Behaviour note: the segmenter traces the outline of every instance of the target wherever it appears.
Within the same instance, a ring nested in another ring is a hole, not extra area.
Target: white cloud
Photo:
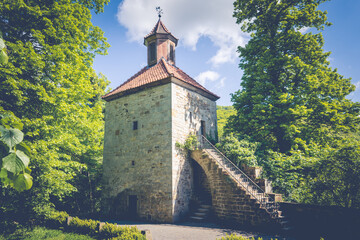
[[[233,13],[233,0],[195,0],[155,0],[151,1],[147,0],[124,0],[119,6],[117,16],[120,23],[128,29],[127,36],[130,41],[137,41],[142,43],[145,35],[150,32],[157,20],[157,15],[155,11],[155,6],[161,6],[164,12],[162,20],[167,27],[176,37],[180,39],[179,43],[196,50],[196,45],[200,37],[208,37],[218,49],[216,53],[209,61],[214,66],[228,62],[234,62],[238,57],[236,51],[237,46],[244,46],[248,39],[248,34],[243,33],[240,29],[240,26],[235,23],[235,18],[232,17]]]
[[[226,78],[225,77],[221,79],[220,80],[216,85],[216,89],[217,87],[218,89],[224,87]]]
[[[304,27],[300,29],[299,28],[299,32],[303,34],[307,33],[310,29],[310,27]]]
[[[360,81],[356,82],[358,83],[354,83],[355,87],[356,87],[356,91],[359,90],[360,90]]]
[[[206,71],[199,74],[199,75],[195,77],[195,80],[199,82],[202,85],[206,85],[204,84],[208,81],[212,82],[217,81],[220,77],[220,76],[217,72],[211,71]]]

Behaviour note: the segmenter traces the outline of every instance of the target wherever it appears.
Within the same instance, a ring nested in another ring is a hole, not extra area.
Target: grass
[[[81,235],[72,233],[67,233],[60,230],[57,230],[47,229],[43,227],[36,227],[32,230],[29,230],[25,228],[22,228],[17,230],[13,233],[9,235],[0,235],[0,240],[95,240],[95,239],[85,235]]]

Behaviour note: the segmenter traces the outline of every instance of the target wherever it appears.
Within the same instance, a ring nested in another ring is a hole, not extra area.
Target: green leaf
[[[21,192],[22,191],[27,190],[31,188],[33,183],[32,178],[29,174],[25,173],[18,175],[14,182],[14,187],[17,191]]]
[[[29,163],[29,159],[27,155],[21,151],[19,149],[18,151],[10,153],[9,155],[3,158],[3,168],[12,173],[16,174],[20,172],[25,170]]]
[[[15,145],[20,143],[21,142],[22,142],[24,134],[19,130],[14,128],[7,129],[5,128],[0,128],[1,136],[1,140],[6,144],[7,144],[11,151]]]
[[[8,177],[7,170],[3,168],[2,168],[0,172],[0,179],[4,179]]]
[[[23,142],[22,142],[17,146],[17,150],[20,150],[24,152],[25,154],[30,155],[31,151],[31,150],[28,145],[27,145]]]
[[[0,49],[1,51],[4,47],[5,49],[5,44],[2,38],[0,38]]]
[[[0,50],[0,64],[6,64],[8,61],[8,56],[6,52],[6,51],[5,47],[4,49]]]

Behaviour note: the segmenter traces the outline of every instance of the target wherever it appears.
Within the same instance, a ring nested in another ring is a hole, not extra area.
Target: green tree
[[[217,106],[217,116],[218,134],[219,136],[217,137],[221,138],[224,134],[224,128],[226,125],[227,121],[230,116],[235,114],[235,109],[232,107],[234,106]]]
[[[242,168],[242,164],[249,166],[257,166],[257,159],[255,155],[256,150],[258,146],[258,143],[254,143],[249,141],[248,139],[243,137],[241,138],[237,136],[237,137],[232,134],[227,135],[222,137],[216,147],[226,156],[234,163],[239,167]]]
[[[71,206],[70,210],[77,211],[89,211],[95,207],[89,205],[92,201],[93,192],[100,187],[92,182],[98,175],[97,170],[101,164],[102,156],[103,124],[103,104],[101,97],[105,92],[107,81],[104,76],[96,74],[92,67],[95,54],[105,54],[108,47],[102,31],[91,23],[91,8],[98,12],[103,12],[103,6],[110,0],[2,0],[0,4],[0,27],[9,55],[8,64],[0,66],[0,104],[6,111],[10,111],[21,120],[23,126],[24,140],[31,150],[30,156],[32,160],[30,166],[34,180],[33,188],[20,196],[9,189],[0,186],[0,200],[8,214],[23,209],[27,211],[47,209],[56,206]],[[82,194],[75,195],[81,190]],[[88,181],[84,184],[83,178]]]
[[[331,54],[322,50],[324,42],[321,32],[315,33],[311,32],[303,33],[307,28],[314,28],[319,31],[330,25],[326,20],[326,13],[317,9],[318,5],[327,0],[283,0],[279,1],[257,0],[252,1],[244,0],[238,0],[234,2],[235,10],[234,14],[243,31],[251,33],[251,38],[246,46],[237,48],[241,56],[240,66],[244,72],[241,85],[242,89],[232,95],[232,100],[237,113],[232,117],[228,126],[237,132],[251,136],[254,141],[261,142],[266,149],[270,148],[283,153],[287,152],[292,148],[304,149],[312,140],[323,145],[331,141],[332,131],[352,132],[359,121],[359,104],[344,98],[355,89],[349,80],[337,73],[336,69],[331,69],[327,58]]]

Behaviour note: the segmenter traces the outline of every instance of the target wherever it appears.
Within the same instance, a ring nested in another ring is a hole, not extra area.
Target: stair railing
[[[206,145],[213,149],[223,157],[221,158],[226,160],[226,163],[218,160],[211,152],[207,151],[226,171],[229,174],[244,188],[250,193],[250,195],[254,197],[261,207],[265,208],[272,216],[276,214],[279,207],[272,197],[271,197],[262,189],[248,176],[231,161],[206,138],[205,136],[201,135],[200,147],[206,151]],[[236,175],[231,171],[229,169],[225,164],[230,164],[241,177],[242,181],[240,181]],[[270,199],[274,202],[270,204],[268,202],[263,200],[267,199],[266,198]]]

